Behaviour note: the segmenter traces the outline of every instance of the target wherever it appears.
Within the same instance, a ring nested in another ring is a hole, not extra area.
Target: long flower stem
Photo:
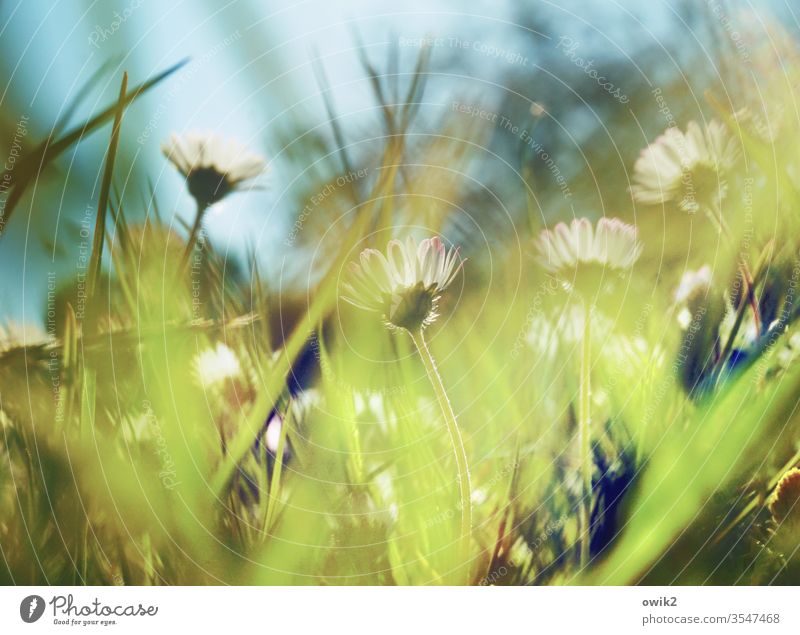
[[[583,489],[580,508],[580,559],[581,567],[587,566],[590,558],[590,547],[591,529],[590,525],[592,494],[592,468],[593,462],[591,454],[591,360],[591,307],[587,302],[584,320],[584,327],[580,371],[579,420],[579,433],[582,479]]]
[[[410,332],[412,338],[422,360],[438,401],[444,419],[447,426],[458,469],[461,511],[460,552],[463,562],[468,563],[470,551],[470,541],[472,526],[470,478],[466,452],[454,412],[434,360],[425,340],[422,330],[416,333]]]
[[[209,205],[198,201],[196,214],[194,222],[191,228],[187,244],[183,256],[181,265],[179,271],[183,272],[190,262],[191,255],[197,243],[202,226],[202,222]]]
[[[754,280],[743,254],[740,254],[738,264],[745,288],[746,297],[751,309],[757,333],[761,334],[761,318],[759,306],[755,296],[755,289]],[[714,205],[714,209],[709,210],[709,214],[712,219],[717,225],[720,232],[729,244],[733,244],[733,239],[731,231],[724,219],[721,209],[718,205]]]

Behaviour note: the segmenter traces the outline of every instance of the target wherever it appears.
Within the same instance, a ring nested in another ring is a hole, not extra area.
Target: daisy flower
[[[412,236],[404,242],[393,240],[388,243],[386,256],[373,248],[362,251],[359,262],[350,264],[350,280],[344,284],[343,299],[357,307],[381,314],[386,325],[393,330],[405,330],[411,337],[422,361],[439,405],[450,439],[458,472],[459,493],[461,512],[460,538],[458,544],[460,561],[465,564],[471,561],[470,542],[472,527],[471,487],[467,454],[453,408],[434,359],[425,339],[424,330],[438,317],[437,306],[440,295],[452,282],[463,265],[457,248],[448,250],[438,237],[427,238],[418,244]],[[469,565],[463,571],[455,572],[456,579],[469,579]]]
[[[583,333],[580,337],[580,371],[578,405],[577,409],[583,495],[579,511],[579,532],[578,543],[581,567],[589,565],[590,551],[593,459],[591,452],[592,420],[591,385],[591,326],[599,314],[594,312],[593,296],[602,288],[607,270],[619,272],[629,270],[641,255],[643,245],[638,241],[636,228],[617,219],[600,219],[594,227],[587,218],[573,219],[570,225],[561,222],[552,230],[543,230],[535,241],[538,262],[546,269],[578,292],[583,301]]]
[[[49,343],[53,340],[52,336],[44,332],[39,326],[29,323],[8,322],[5,326],[0,325],[0,352],[19,347],[33,346],[37,346]]]
[[[795,332],[776,354],[777,363],[779,368],[785,370],[789,369],[791,365],[800,360],[800,333]]]
[[[595,228],[587,218],[573,219],[570,225],[560,223],[552,230],[543,230],[535,241],[538,262],[551,273],[568,278],[572,277],[581,278],[589,271],[601,274],[607,269],[622,271],[631,268],[641,255],[643,245],[638,241],[636,228],[618,219],[600,218]]]
[[[201,387],[207,389],[224,383],[229,380],[237,379],[242,373],[240,362],[235,352],[220,341],[215,348],[207,348],[197,355],[194,362],[195,375]]]
[[[212,133],[189,133],[182,137],[174,133],[162,146],[162,152],[187,180],[187,187],[199,206],[207,207],[218,202],[230,193],[246,186],[268,168],[262,156],[251,153],[235,140],[225,139]]]
[[[711,284],[712,273],[709,265],[704,265],[700,269],[685,271],[675,292],[674,296],[676,303],[681,304],[688,302],[699,294],[706,293]]]
[[[463,262],[459,257],[457,248],[448,250],[437,236],[423,240],[418,244],[412,236],[404,242],[393,240],[388,243],[386,256],[376,249],[366,249],[361,253],[359,262],[350,264],[350,279],[345,283],[343,299],[359,308],[380,313],[388,326],[416,332],[431,324],[438,317],[437,304],[441,294],[451,283],[461,268]]]
[[[707,302],[712,280],[712,271],[707,264],[696,270],[689,270],[684,272],[674,294],[674,301],[680,308],[677,316],[678,324],[682,330],[687,330],[698,312]]]
[[[708,208],[714,209],[727,194],[727,176],[739,159],[739,147],[724,125],[712,119],[704,129],[694,121],[690,122],[685,133],[674,127],[669,128],[642,152],[634,166],[634,184],[631,189],[634,199],[642,204],[653,205],[675,203],[683,212],[692,213]]]
[[[768,508],[773,519],[776,524],[789,526],[797,529],[800,525],[800,469],[794,468],[786,472],[781,478],[768,502]]]

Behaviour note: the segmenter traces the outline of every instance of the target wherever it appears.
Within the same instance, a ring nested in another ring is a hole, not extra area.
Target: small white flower
[[[218,343],[215,348],[210,348],[201,352],[195,359],[195,374],[201,386],[206,389],[232,379],[239,377],[242,372],[241,366],[238,358],[232,349],[222,343]]]
[[[53,337],[44,332],[39,326],[31,323],[20,323],[12,321],[0,326],[0,351],[4,351],[10,349],[19,347],[44,345],[52,341]]]
[[[189,133],[182,137],[174,133],[162,146],[162,152],[166,157],[186,178],[189,191],[201,206],[209,206],[218,202],[231,192],[243,188],[268,168],[262,157],[248,151],[246,147],[231,139],[225,139],[212,133]]]
[[[777,351],[777,360],[780,367],[784,369],[787,369],[800,358],[800,333],[794,333],[784,345]]]
[[[705,292],[711,284],[712,271],[707,264],[695,271],[685,271],[675,293],[675,301],[679,304],[686,302],[693,297],[699,292]]]
[[[579,267],[596,266],[602,269],[608,268],[622,270],[631,268],[641,254],[642,246],[638,240],[636,228],[618,219],[600,219],[595,228],[587,218],[573,219],[570,226],[560,222],[553,230],[543,230],[535,242],[538,253],[538,262],[549,271],[555,273],[574,273]]]
[[[448,251],[438,237],[422,240],[419,244],[410,236],[405,243],[395,239],[388,243],[386,256],[374,249],[365,249],[360,256],[360,262],[350,264],[350,280],[344,284],[343,299],[357,307],[382,314],[384,321],[391,327],[416,331],[432,323],[437,317],[436,309],[439,297],[454,279],[464,262],[459,257],[457,248]]]
[[[727,176],[739,159],[740,153],[736,140],[720,122],[713,120],[704,128],[694,121],[689,123],[685,133],[674,127],[668,129],[642,152],[634,167],[634,184],[631,189],[634,199],[639,202],[650,205],[674,203],[684,212],[695,213],[701,209],[715,208],[727,193]]]
[[[280,415],[275,414],[268,422],[265,434],[265,440],[266,446],[272,454],[276,454],[279,446],[282,428],[284,424],[283,420]]]
[[[685,331],[690,327],[697,313],[708,301],[712,278],[712,271],[708,265],[704,265],[701,269],[685,271],[674,294],[674,301],[678,307],[677,320],[680,328]]]

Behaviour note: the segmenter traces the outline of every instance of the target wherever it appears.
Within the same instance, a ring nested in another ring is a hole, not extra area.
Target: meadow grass
[[[227,189],[198,202],[195,227],[174,225],[157,192],[142,183],[136,197],[116,191],[115,155],[125,139],[125,114],[142,92],[169,78],[174,68],[130,90],[123,76],[118,100],[99,115],[31,151],[15,174],[7,216],[61,154],[96,129],[108,136],[85,291],[71,278],[47,296],[53,326],[41,339],[8,330],[0,345],[0,553],[0,581],[7,584],[746,584],[799,582],[797,518],[770,513],[779,481],[800,462],[797,406],[800,380],[797,316],[798,240],[797,122],[769,114],[795,105],[797,66],[789,64],[774,83],[762,117],[782,127],[778,137],[763,134],[751,110],[709,92],[708,111],[733,144],[729,163],[713,138],[701,153],[698,138],[652,139],[654,149],[674,142],[674,165],[631,164],[633,177],[654,169],[664,181],[658,193],[634,187],[630,210],[619,210],[643,248],[615,263],[605,241],[590,258],[581,238],[558,268],[543,266],[535,239],[554,224],[529,187],[519,231],[491,249],[468,236],[448,203],[475,184],[460,170],[488,132],[441,120],[423,135],[414,127],[431,60],[424,50],[402,95],[366,58],[362,62],[381,110],[385,134],[368,175],[353,183],[354,161],[335,122],[336,169],[327,182],[344,183],[300,232],[295,258],[305,263],[318,248],[317,277],[303,289],[275,290],[255,252],[237,264],[202,229],[202,214],[219,196],[246,196],[217,165]],[[386,313],[365,311],[344,301],[349,262],[409,235],[465,244],[467,258],[447,284],[398,284],[376,300]],[[682,293],[682,273],[710,263],[711,275]],[[577,214],[593,223],[605,215],[593,208]],[[688,235],[702,246],[686,257]],[[626,191],[630,183],[609,182],[602,187]]]

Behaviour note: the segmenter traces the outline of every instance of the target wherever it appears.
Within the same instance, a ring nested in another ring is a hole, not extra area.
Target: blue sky
[[[277,133],[300,121],[325,123],[324,109],[310,61],[315,54],[322,58],[344,126],[355,135],[380,122],[355,51],[357,33],[371,58],[382,63],[390,43],[432,36],[478,40],[495,49],[526,51],[531,36],[516,23],[521,2],[461,1],[308,0],[304,2],[105,0],[97,3],[74,0],[12,0],[0,6],[0,62],[5,83],[0,99],[6,136],[21,113],[30,114],[32,137],[43,138],[92,73],[111,60],[105,84],[89,94],[73,120],[87,117],[115,99],[121,70],[127,70],[135,84],[184,58],[192,58],[190,65],[137,103],[126,114],[123,173],[117,175],[117,186],[146,177],[155,182],[162,206],[188,219],[194,209],[176,173],[161,157],[158,143],[172,131],[212,129],[237,138],[274,161],[263,190],[233,196],[211,215],[207,225],[214,242],[238,253],[247,244],[255,245],[270,268],[286,254],[281,245],[294,219],[286,186],[296,175],[297,165],[282,163],[283,149],[275,144]],[[58,232],[97,198],[96,183],[108,130],[95,133],[59,165],[56,181],[17,211],[0,248],[0,265],[4,272],[0,301],[3,313],[24,321],[41,312],[40,286],[48,262],[33,264],[45,241],[58,240]],[[574,0],[570,2],[529,2],[531,15],[547,21],[555,33],[580,38],[582,51],[592,56],[636,55],[637,50],[676,37],[675,2],[619,2]],[[464,70],[431,83],[426,97],[431,103],[444,102],[458,83],[469,85],[469,77],[500,78],[505,71],[524,72],[475,49],[446,45],[434,50],[434,71],[439,63]],[[414,62],[415,46],[400,48],[407,66]],[[56,258],[50,266],[57,269],[69,265]],[[151,132],[141,144],[136,141],[145,129]]]

